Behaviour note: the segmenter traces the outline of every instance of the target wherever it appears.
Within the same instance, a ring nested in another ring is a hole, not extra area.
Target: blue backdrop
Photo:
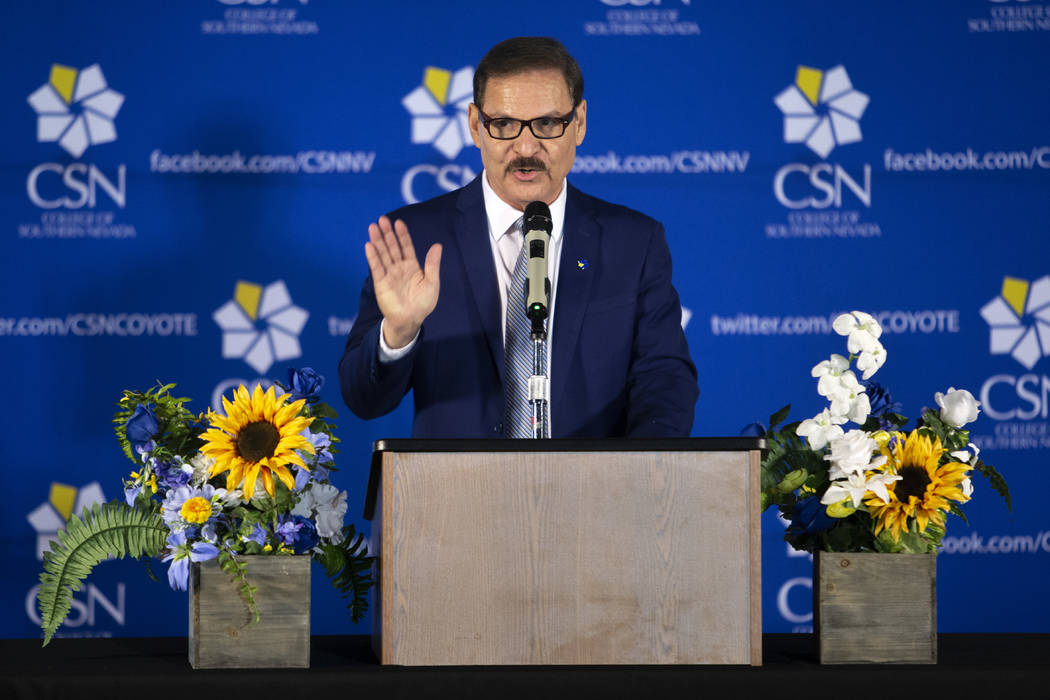
[[[1044,475],[1050,440],[1050,83],[1050,5],[1034,0],[895,1],[853,3],[672,0],[527,0],[511,3],[340,2],[336,0],[12,1],[0,7],[0,134],[0,289],[4,490],[0,636],[38,636],[32,600],[41,546],[72,511],[95,499],[116,497],[128,466],[109,425],[119,391],[174,380],[200,411],[238,382],[283,376],[288,366],[311,366],[329,375],[324,399],[340,407],[334,372],[365,276],[366,225],[386,211],[467,183],[482,167],[463,125],[472,68],[492,43],[515,34],[555,35],[575,54],[585,74],[589,129],[570,180],[586,192],[640,209],[666,223],[701,389],[693,435],[731,435],[790,401],[799,420],[822,408],[809,368],[845,346],[828,321],[840,310],[865,309],[883,321],[889,361],[879,374],[911,417],[950,386],[968,389],[984,403],[974,439],[1014,488],[1013,514],[980,479],[965,522],[953,520],[939,562],[940,631],[1049,631],[1050,525]],[[102,565],[78,599],[64,633],[74,635],[182,635],[187,627],[185,596],[149,579],[135,562]],[[778,518],[768,512],[764,525],[764,624],[767,631],[810,630],[810,561],[787,550]],[[371,442],[409,434],[407,407],[367,424],[342,411],[339,486],[350,490],[350,518],[360,526]],[[313,590],[315,633],[366,632],[367,623],[353,627],[318,569]]]

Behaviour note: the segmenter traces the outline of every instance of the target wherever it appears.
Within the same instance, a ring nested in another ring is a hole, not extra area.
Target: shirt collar
[[[490,186],[484,171],[481,176],[486,213],[489,229],[490,238],[497,242],[510,227],[522,216],[522,212],[514,208],[501,199]],[[553,242],[559,240],[563,229],[567,192],[567,181],[563,180],[561,191],[555,201],[549,205],[552,221],[552,229],[551,236]]]

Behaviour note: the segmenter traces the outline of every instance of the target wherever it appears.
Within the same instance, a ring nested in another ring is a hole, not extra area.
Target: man
[[[454,192],[399,210],[371,225],[365,250],[371,274],[362,291],[358,315],[339,366],[341,391],[349,409],[365,420],[392,411],[410,389],[415,397],[414,437],[521,437],[521,426],[510,425],[514,403],[525,390],[507,380],[504,335],[517,333],[507,320],[524,302],[522,289],[511,284],[522,240],[519,221],[526,204],[539,200],[549,205],[553,222],[549,256],[552,296],[548,321],[551,437],[656,437],[689,436],[697,393],[696,374],[680,324],[680,303],[671,283],[671,261],[662,225],[643,214],[584,195],[565,181],[588,126],[582,75],[573,57],[554,39],[524,37],[506,40],[492,48],[477,67],[467,121],[475,144],[480,149],[484,170],[472,183]],[[426,251],[422,268],[415,252]]]

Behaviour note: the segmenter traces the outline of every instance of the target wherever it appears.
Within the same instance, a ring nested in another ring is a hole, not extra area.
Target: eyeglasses
[[[526,120],[503,117],[494,118],[487,115],[479,107],[478,111],[483,125],[491,137],[498,140],[512,140],[517,138],[527,125],[532,133],[537,139],[553,139],[561,137],[564,133],[567,127],[575,119],[575,109],[561,117],[553,117],[547,116]]]

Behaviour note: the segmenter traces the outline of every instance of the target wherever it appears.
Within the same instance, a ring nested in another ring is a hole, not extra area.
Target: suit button
[[[503,433],[503,424],[501,423],[497,423],[497,424],[493,426],[493,432],[499,434]]]

